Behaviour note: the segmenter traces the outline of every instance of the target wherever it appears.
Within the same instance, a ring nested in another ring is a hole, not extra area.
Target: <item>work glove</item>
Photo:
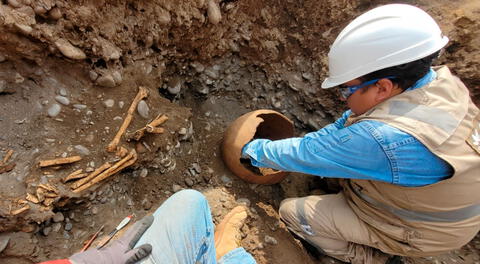
[[[73,264],[133,264],[148,256],[152,250],[152,246],[149,244],[144,244],[139,247],[132,249],[143,234],[151,225],[153,223],[154,217],[151,215],[145,217],[133,225],[120,239],[113,241],[110,246],[100,249],[92,249],[72,255],[68,260]]]

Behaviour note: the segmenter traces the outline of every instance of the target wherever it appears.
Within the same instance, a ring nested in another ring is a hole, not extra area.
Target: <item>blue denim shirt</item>
[[[453,173],[453,168],[447,163],[428,150],[424,145],[411,135],[379,121],[364,120],[344,128],[344,124],[351,113],[349,109],[335,122],[315,132],[307,134],[303,137],[291,138],[273,141],[265,139],[254,140],[246,145],[242,151],[242,156],[250,158],[252,165],[259,167],[267,167],[279,170],[298,172],[326,177],[374,180],[386,182],[403,186],[422,186],[435,183],[450,177]],[[424,85],[436,78],[436,73],[432,70],[409,89],[415,89]]]

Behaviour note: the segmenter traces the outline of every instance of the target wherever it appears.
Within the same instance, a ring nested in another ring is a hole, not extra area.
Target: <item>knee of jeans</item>
[[[296,213],[295,204],[295,198],[289,198],[284,200],[283,200],[280,205],[279,212],[280,218],[284,221],[291,222],[293,217]]]
[[[185,202],[191,203],[194,202],[201,202],[199,203],[207,202],[207,201],[204,195],[198,191],[191,189],[185,189],[187,190],[182,190],[175,193],[171,198],[182,200]]]

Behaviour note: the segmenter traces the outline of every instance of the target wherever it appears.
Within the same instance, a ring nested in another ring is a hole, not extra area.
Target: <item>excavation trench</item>
[[[308,195],[318,184],[318,178],[306,175],[291,174],[278,184],[260,185],[246,182],[234,175],[222,161],[221,145],[226,128],[239,116],[256,109],[273,109],[294,122],[296,136],[318,129],[334,120],[346,109],[333,91],[318,89],[327,72],[326,57],[329,46],[343,26],[356,15],[385,1],[219,1],[220,18],[207,9],[206,1],[87,1],[82,2],[43,0],[39,1],[0,1],[0,156],[2,160],[11,149],[8,171],[0,171],[0,246],[10,241],[0,255],[1,263],[31,263],[68,256],[79,250],[85,241],[103,224],[108,231],[127,215],[134,214],[138,218],[151,212],[176,191],[188,188],[198,189],[208,197],[215,223],[238,203],[247,204],[251,210],[248,225],[242,229],[242,245],[261,263],[316,263],[285,229],[277,214],[278,205],[283,198]],[[459,1],[454,8],[448,0],[434,4],[412,1],[432,12],[451,41],[439,63],[447,63],[468,85],[475,100],[479,99],[479,71],[478,3],[474,1]],[[74,192],[75,177],[85,178],[107,163],[113,165],[122,159],[122,153],[106,150],[127,117],[127,112],[140,87],[145,87],[149,94],[133,108],[132,120],[120,138],[117,150],[135,151],[137,158],[132,164],[79,192]],[[437,260],[452,263],[456,260],[478,258],[478,239],[460,251],[440,256]],[[68,164],[40,167],[40,161],[72,157],[79,156],[80,160]],[[163,114],[169,119],[151,129],[146,126]],[[270,137],[268,129],[260,125],[258,137]],[[430,263],[419,258],[415,263]],[[263,114],[265,121],[273,116]],[[319,263],[330,263],[330,258]],[[140,137],[131,136],[140,131]]]

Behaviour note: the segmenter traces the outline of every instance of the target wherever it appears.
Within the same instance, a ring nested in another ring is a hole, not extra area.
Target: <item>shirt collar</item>
[[[435,79],[436,79],[437,75],[437,74],[431,67],[429,71],[429,72],[416,82],[414,85],[407,89],[405,90],[408,91],[413,90],[424,86],[428,84]]]

